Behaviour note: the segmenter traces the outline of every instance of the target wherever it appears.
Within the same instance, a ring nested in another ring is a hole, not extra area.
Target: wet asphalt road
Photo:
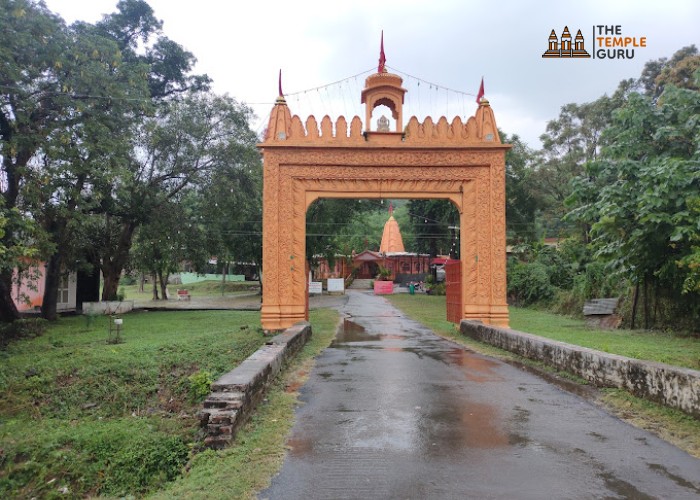
[[[349,318],[333,344],[321,356],[301,394],[302,404],[297,411],[297,419],[288,443],[290,449],[283,466],[269,489],[260,493],[260,499],[341,499],[506,498],[529,499],[650,498],[673,499],[700,498],[700,461],[648,433],[625,424],[585,400],[512,365],[466,351],[462,347],[442,339],[402,315],[385,300],[366,293],[351,291],[348,303],[340,310]]]

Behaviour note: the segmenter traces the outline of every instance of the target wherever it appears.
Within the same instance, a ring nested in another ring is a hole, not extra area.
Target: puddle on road
[[[495,372],[500,363],[475,354],[460,347],[456,347],[445,354],[445,358],[448,364],[452,364],[460,367],[468,381],[475,382],[501,381],[502,377],[498,376]]]
[[[660,464],[648,463],[648,467],[652,470],[664,475],[673,481],[680,486],[688,489],[693,491],[697,494],[700,494],[700,488],[696,487],[693,483],[681,477],[671,473],[667,468]]]
[[[380,340],[380,336],[367,333],[365,328],[351,320],[345,319],[336,336],[336,337],[331,344],[331,347],[335,347],[338,345],[353,342],[371,342]]]

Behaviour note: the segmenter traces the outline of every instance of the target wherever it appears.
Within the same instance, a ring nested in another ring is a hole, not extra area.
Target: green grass
[[[175,311],[124,314],[123,344],[107,345],[107,317],[98,317],[89,327],[84,317],[63,318],[40,337],[11,343],[6,351],[0,351],[0,479],[0,498],[55,498],[95,496],[141,496],[157,492],[176,479],[191,460],[186,477],[176,482],[170,497],[200,489],[209,499],[209,487],[202,489],[202,477],[224,473],[216,481],[221,490],[220,498],[239,498],[223,492],[240,491],[242,496],[251,496],[253,489],[262,487],[278,467],[284,454],[284,436],[292,421],[296,396],[278,384],[261,410],[244,429],[235,446],[223,452],[200,451],[202,436],[195,416],[209,382],[237,365],[265,342],[257,312],[231,311]],[[336,330],[337,312],[326,310],[311,312],[314,335],[303,351],[306,360],[326,346]],[[252,468],[242,476],[231,475],[231,469]]]
[[[510,325],[513,329],[568,343],[637,359],[660,362],[693,369],[700,369],[700,339],[684,334],[677,334],[672,332],[616,330],[601,330],[587,327],[584,321],[535,310],[510,307]],[[444,335],[455,336],[454,324],[445,321],[445,297],[435,296],[413,296],[406,294],[391,295],[391,301],[415,319],[424,323]],[[420,300],[420,307],[415,306]]]
[[[200,282],[183,285],[178,285],[172,284],[168,285],[168,289],[171,299],[176,297],[176,291],[178,288],[183,289],[187,289],[192,297],[214,297],[222,295],[222,282],[209,280]],[[259,291],[259,281],[246,281],[244,282],[227,282],[223,284],[223,291],[225,295]],[[119,289],[124,291],[126,300],[143,299],[149,299],[152,295],[152,284],[146,283],[143,292],[138,291],[138,284],[130,285],[120,285]],[[160,287],[158,290],[160,295]]]
[[[310,317],[313,329],[312,337],[285,375],[274,383],[264,403],[257,409],[250,422],[243,426],[236,437],[234,445],[221,451],[207,451],[197,455],[191,463],[188,472],[165,489],[152,496],[156,499],[241,499],[256,498],[256,494],[270,484],[271,477],[280,469],[286,452],[285,440],[294,420],[294,408],[298,403],[296,390],[301,386],[310,371],[314,357],[329,345],[335,334],[338,321],[338,313],[328,309],[311,310]]]

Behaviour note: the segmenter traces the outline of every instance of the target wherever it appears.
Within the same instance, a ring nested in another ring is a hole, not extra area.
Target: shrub
[[[211,372],[199,370],[188,377],[190,397],[193,403],[201,402],[211,392],[211,385],[214,381]]]
[[[538,302],[549,300],[554,296],[556,289],[550,282],[549,274],[546,266],[539,262],[535,262],[527,263],[523,262],[511,261],[508,271],[508,294],[511,301],[516,305],[526,306]]]
[[[124,286],[135,285],[137,281],[135,277],[130,274],[126,274],[120,278],[119,284]]]
[[[5,346],[11,341],[23,338],[32,338],[40,336],[45,332],[47,325],[47,321],[42,318],[33,318],[29,319],[23,319],[15,320],[14,322],[5,324],[0,324],[0,347]]]

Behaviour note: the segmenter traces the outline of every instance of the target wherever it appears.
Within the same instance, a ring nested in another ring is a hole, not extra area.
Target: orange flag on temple
[[[386,60],[383,44],[383,29],[381,35],[380,53],[378,69],[378,73],[380,73],[384,72]]]
[[[479,104],[481,99],[484,95],[484,81],[482,76],[480,87],[476,98],[477,105],[478,104]]]

